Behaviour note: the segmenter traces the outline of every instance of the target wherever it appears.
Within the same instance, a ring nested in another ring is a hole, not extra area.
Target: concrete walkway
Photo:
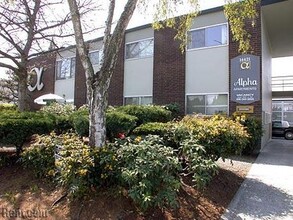
[[[264,148],[259,155],[248,174],[245,180],[231,202],[226,212],[221,218],[225,220],[246,220],[259,219],[270,220],[268,219],[277,220],[293,220],[293,141],[278,139],[272,139]]]

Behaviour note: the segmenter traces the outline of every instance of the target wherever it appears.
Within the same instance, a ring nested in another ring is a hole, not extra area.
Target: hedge
[[[116,110],[134,116],[138,118],[137,125],[139,125],[151,122],[167,122],[171,120],[172,120],[172,115],[171,111],[168,110],[161,106],[151,105],[153,106],[147,105],[125,105],[127,106],[123,106],[116,108]]]
[[[38,112],[27,112],[7,111],[3,111],[0,116],[0,137],[1,143],[6,144],[11,144],[16,146],[18,153],[21,151],[23,145],[31,135],[36,134],[45,134],[55,130],[59,133],[60,132],[70,129],[71,126],[68,123],[67,119],[60,116],[56,116],[51,114],[45,114]]]
[[[125,113],[117,111],[115,109],[107,112],[106,113],[106,123],[107,135],[110,140],[112,140],[116,137],[117,137],[119,133],[127,134],[132,130],[134,129],[136,125],[137,117],[129,115]],[[81,136],[88,136],[89,132],[89,117],[88,110],[84,109],[83,110],[79,110],[72,114],[70,118],[72,124],[77,134]]]
[[[137,127],[133,130],[132,134],[137,135],[147,135],[151,134],[154,135],[158,135],[163,136],[167,132],[171,125],[170,123],[155,122],[151,122],[149,123],[143,124],[138,127]]]

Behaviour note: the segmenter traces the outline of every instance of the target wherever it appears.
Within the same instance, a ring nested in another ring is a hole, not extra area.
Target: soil
[[[13,164],[0,168],[0,219],[50,219],[54,220],[73,219],[87,220],[91,219],[102,220],[112,219],[139,220],[158,220],[185,219],[214,220],[219,219],[229,204],[248,172],[255,157],[241,157],[239,158],[233,158],[233,164],[229,161],[219,161],[218,164],[220,168],[218,173],[204,190],[198,190],[190,186],[192,182],[188,178],[184,180],[185,184],[179,193],[179,207],[175,209],[154,209],[144,214],[140,213],[132,202],[114,189],[106,189],[92,194],[91,197],[81,201],[70,201],[66,196],[55,205],[51,205],[65,194],[61,188],[56,188],[52,183],[39,179],[35,178],[32,172],[24,169],[19,164]]]

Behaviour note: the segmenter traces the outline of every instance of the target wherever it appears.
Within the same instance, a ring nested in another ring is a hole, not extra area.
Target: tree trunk
[[[20,111],[26,111],[30,110],[28,100],[28,95],[27,84],[27,80],[25,79],[19,79],[18,84],[18,107]]]
[[[107,89],[104,88],[94,87],[91,92],[93,93],[92,97],[93,97],[90,104],[90,122],[89,127],[90,125],[89,134],[89,141],[90,139],[89,145],[93,147],[102,147],[105,145],[106,139],[106,111],[108,104],[108,96]]]
[[[84,41],[78,5],[76,0],[68,0],[70,10],[75,34],[75,38],[78,50],[86,76],[87,90],[88,94],[87,94],[90,112],[89,121],[90,121],[89,130],[89,144],[93,147],[103,147],[106,143],[106,109],[108,105],[108,89],[113,72],[116,65],[120,47],[123,41],[126,28],[132,16],[137,4],[138,0],[128,0],[113,32],[111,30],[115,7],[115,0],[110,0],[108,15],[106,22],[106,28],[105,28],[102,53],[103,54],[100,66],[101,67],[99,72],[95,74],[89,59],[87,47]]]

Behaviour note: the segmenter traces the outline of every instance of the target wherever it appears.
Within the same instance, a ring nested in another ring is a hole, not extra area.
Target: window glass
[[[227,114],[227,107],[207,107],[206,109],[206,113],[207,115],[222,114]]]
[[[284,112],[284,115],[283,116],[285,121],[288,121],[291,125],[293,122],[293,112]]]
[[[217,94],[213,95],[207,94],[209,95],[188,95],[187,98],[187,108],[186,110],[187,114],[197,113],[199,114],[200,113],[208,115],[219,114],[227,114],[228,112],[228,96],[225,94]]]
[[[60,74],[61,78],[71,77],[70,76],[71,67],[71,63],[70,59],[63,59],[65,60],[61,61],[61,68],[60,72],[61,72]]]
[[[190,40],[191,44],[189,48],[198,48],[205,47],[205,30],[203,29],[199,30],[196,30],[191,32],[190,34],[191,34],[190,38],[191,38]]]
[[[282,120],[282,112],[272,112],[272,120]]]
[[[188,100],[191,105],[203,105],[204,107],[205,103],[205,96],[203,95],[194,95],[192,96],[188,96]]]
[[[293,103],[284,103],[283,110],[284,111],[293,111]]]
[[[125,105],[138,105],[139,103],[139,97],[129,97],[125,98]]]
[[[75,58],[71,58],[71,68],[70,79],[75,73],[76,59]]]
[[[198,113],[205,114],[205,96],[203,95],[193,95],[191,96],[187,96],[187,114]]]
[[[57,80],[60,79],[72,78],[75,72],[75,58],[68,58],[64,59],[57,61],[56,66],[56,78]]]
[[[90,60],[93,66],[94,65],[98,65],[99,63],[99,51],[93,51],[95,52],[90,52],[89,55]]]
[[[226,24],[222,25],[221,25],[194,30],[189,32],[189,40],[188,49],[198,48],[209,47],[228,44],[227,43],[227,25]]]
[[[275,111],[282,111],[282,103],[274,103],[273,101],[272,106],[272,110]]]
[[[149,40],[145,40],[132,43],[128,44],[126,44],[126,59],[137,58],[141,58],[153,56],[153,39],[147,39]]]
[[[141,97],[141,103],[139,104],[143,105],[147,105],[152,104],[152,97]]]
[[[222,30],[223,26],[214,26],[216,27],[211,27],[206,29],[206,39],[205,37],[206,46],[215,46],[224,44],[222,37]]]
[[[227,99],[227,95],[207,95],[207,105],[227,105],[228,100]]]
[[[152,96],[144,96],[140,97],[125,97],[125,105],[147,105],[152,104]]]
[[[187,114],[205,114],[205,107],[192,106],[188,106],[187,109]]]

